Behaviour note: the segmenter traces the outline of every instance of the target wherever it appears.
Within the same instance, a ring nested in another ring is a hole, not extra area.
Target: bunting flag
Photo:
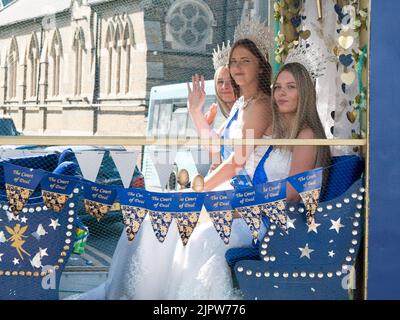
[[[95,182],[105,153],[104,151],[92,151],[76,152],[74,151],[75,155],[84,178],[90,181]]]
[[[61,212],[69,198],[78,181],[77,179],[68,176],[64,176],[56,174],[49,173],[44,176],[41,182],[42,194],[43,200],[46,207],[52,210],[57,213]]]
[[[9,202],[9,211],[13,213],[15,217],[21,212],[26,202],[32,194],[35,189],[39,183],[41,179],[44,174],[44,171],[36,169],[31,169],[18,166],[8,163],[4,163],[3,166],[4,167],[5,183],[7,198]]]
[[[293,187],[300,195],[304,203],[306,209],[307,221],[309,225],[315,222],[315,213],[318,206],[322,181],[323,168],[319,168],[301,173],[287,178]]]
[[[175,218],[183,245],[185,246],[189,240],[190,237],[196,226],[199,219],[201,210],[204,202],[205,193],[194,193],[178,193],[177,196],[178,205],[177,206],[178,211],[174,214]]]
[[[286,204],[286,179],[282,179],[284,180],[279,180],[256,185],[254,187],[256,194],[256,198],[255,203],[257,203],[262,212],[268,217],[271,222],[276,224],[284,230],[288,229],[287,228],[287,215],[285,210]]]
[[[177,204],[177,197],[178,197],[176,193],[161,193],[149,192],[149,198],[147,199],[148,203],[147,208],[149,209],[149,213],[152,227],[158,240],[162,243],[165,239],[167,235],[169,228],[173,218],[173,212],[176,212]]]
[[[206,176],[210,168],[211,162],[209,151],[199,146],[199,148],[197,149],[191,149],[191,153],[194,163],[199,174],[204,177]]]
[[[129,241],[133,241],[141,226],[144,219],[148,212],[146,205],[146,201],[148,198],[148,192],[143,189],[137,189],[133,188],[129,189],[123,189],[121,188],[117,190],[118,196],[120,200],[124,223],[126,227],[126,233]]]
[[[112,158],[121,177],[122,183],[125,188],[129,188],[135,168],[138,155],[138,151],[129,152],[125,151],[124,152],[116,151],[109,151]]]
[[[260,207],[256,201],[256,190],[250,187],[248,188],[242,188],[236,189],[233,195],[231,202],[233,208],[241,215],[243,219],[249,227],[254,241],[258,239],[261,223],[261,211]]]
[[[162,151],[158,150],[154,150],[150,148],[149,153],[152,162],[155,168],[157,175],[159,179],[161,188],[164,190],[168,182],[171,173],[173,169],[177,151],[176,149]]]
[[[231,200],[233,196],[234,190],[223,191],[209,192],[205,193],[204,205],[213,223],[216,230],[221,238],[225,244],[229,244],[229,241],[231,233],[233,218],[233,213],[234,211],[231,204]]]
[[[110,209],[113,204],[116,197],[116,192],[115,188],[87,181],[83,184],[84,190],[84,203],[86,212],[95,217],[98,221],[104,217],[108,213]]]

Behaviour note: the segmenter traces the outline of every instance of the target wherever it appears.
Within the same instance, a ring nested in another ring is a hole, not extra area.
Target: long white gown
[[[129,244],[125,231],[121,236],[114,254],[108,278],[105,283],[81,295],[70,297],[72,299],[185,299],[230,299],[242,299],[241,293],[233,288],[231,271],[225,259],[225,252],[231,247],[246,247],[251,246],[252,238],[249,228],[243,219],[234,219],[229,245],[225,245],[215,229],[211,221],[203,222],[195,228],[186,246],[182,245],[176,224],[172,223],[164,243],[159,243],[155,236],[149,219],[146,217],[135,239]],[[270,181],[286,177],[290,169],[290,154],[284,154],[274,150],[265,163]],[[265,152],[265,146],[258,146],[250,157],[254,157],[245,168],[250,177],[254,172],[254,167]],[[227,137],[232,138],[241,132],[239,122],[235,119],[229,128],[230,133]],[[225,190],[233,188],[229,183],[225,183],[217,190]],[[234,107],[239,108],[243,105],[243,99],[239,99]],[[275,175],[270,171],[269,165],[279,172]],[[266,229],[262,224],[260,234],[264,234]],[[281,167],[282,163],[289,164],[285,165]]]
[[[232,227],[232,233],[230,239],[229,245],[225,245],[219,237],[214,228],[212,222],[205,223],[196,228],[191,237],[186,247],[176,246],[175,255],[172,268],[173,272],[169,279],[168,286],[167,299],[199,299],[226,300],[241,299],[242,295],[240,291],[233,288],[232,277],[231,271],[226,262],[225,257],[226,250],[233,247],[247,247],[251,246],[252,238],[247,224],[241,219],[234,219]],[[268,181],[280,180],[286,178],[289,172],[291,163],[291,152],[277,149],[273,149],[264,163],[264,169],[268,176]],[[254,167],[253,163],[257,164],[263,156],[268,148],[268,146],[258,146],[254,151],[250,157],[245,168],[248,174],[253,178]],[[264,234],[266,230],[262,223],[260,235]]]

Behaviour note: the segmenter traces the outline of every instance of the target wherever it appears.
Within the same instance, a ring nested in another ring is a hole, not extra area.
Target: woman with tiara
[[[234,82],[240,89],[241,96],[234,105],[222,133],[218,135],[210,129],[201,113],[201,108],[205,101],[204,78],[197,75],[192,77],[192,87],[188,86],[188,109],[201,138],[243,139],[248,138],[270,138],[271,133],[272,113],[270,104],[271,96],[271,68],[267,58],[271,43],[271,38],[268,28],[257,21],[245,21],[236,28],[235,35],[235,40],[229,55],[229,71]],[[178,244],[175,251],[174,262],[168,288],[167,299],[236,299],[241,297],[240,293],[233,289],[230,270],[225,260],[225,252],[229,247],[247,246],[251,245],[252,239],[250,231],[246,223],[238,216],[234,215],[229,243],[227,246],[222,242],[211,221],[204,222],[196,227],[186,247]],[[224,145],[220,148],[209,148],[213,152],[221,152],[222,163],[211,173],[205,178],[204,191],[226,190],[251,184],[249,173],[254,174],[255,166],[248,165],[245,172],[243,168],[250,155],[254,153],[254,146],[232,147]],[[265,232],[265,227],[261,227],[261,233]]]
[[[272,69],[268,61],[268,52],[271,47],[272,38],[268,28],[257,21],[246,20],[236,28],[234,38],[235,42],[230,51],[229,58],[229,69],[234,85],[239,87],[241,96],[235,103],[222,131],[216,132],[210,128],[201,111],[205,101],[204,77],[196,74],[192,78],[192,88],[188,83],[188,107],[191,117],[200,137],[204,139],[252,139],[268,138],[270,134],[272,121],[272,114],[270,105],[271,91],[271,77]],[[220,166],[205,178],[204,191],[216,190],[216,188],[223,190],[237,186],[249,184],[248,175],[243,171],[243,167],[248,157],[252,152],[255,146],[234,146],[222,145],[221,148],[213,146],[209,147],[210,152],[220,154],[222,162]]]
[[[217,102],[212,104],[204,116],[208,125],[211,126],[216,118],[218,107],[219,106],[220,111],[225,118],[228,118],[233,106],[239,95],[239,88],[234,84],[229,72],[228,60],[231,47],[229,41],[227,45],[223,43],[220,49],[219,45],[217,49],[213,51],[213,63],[215,71],[214,78],[214,85]],[[213,162],[211,166],[210,171],[214,170],[221,162],[221,158],[219,153],[210,153]],[[215,131],[218,137],[220,136],[228,121],[224,121],[220,127]]]
[[[325,131],[319,117],[316,105],[316,96],[315,81],[323,73],[326,63],[325,55],[319,49],[308,43],[303,43],[290,51],[283,65],[276,76],[273,85],[272,105],[273,119],[273,138],[278,139],[326,139]],[[325,167],[329,166],[331,156],[329,146],[295,146],[291,147],[283,146],[258,146],[254,151],[257,155],[257,169],[263,166],[264,170],[256,170],[256,174],[251,175],[252,183],[255,184],[278,180],[318,167]],[[289,183],[287,189],[287,198],[288,202],[299,200],[299,196]]]
[[[185,249],[177,249],[175,255],[174,276],[169,284],[171,298],[180,299],[238,299],[242,297],[240,291],[234,288],[232,279],[231,270],[225,260],[225,251],[231,247],[248,247],[250,243],[250,232],[243,219],[234,219],[229,246],[225,245],[220,239],[211,222],[198,226],[192,235]],[[312,79],[319,75],[321,70],[318,62],[311,57],[316,53],[311,48],[305,58],[306,50],[301,46],[289,55],[285,65],[281,68],[274,82],[272,95],[273,129],[273,137],[279,139],[326,139],[323,127],[319,118],[316,106],[316,92]],[[330,151],[328,146],[303,146],[283,147],[257,146],[253,153],[257,165],[255,171],[253,165],[248,163],[245,166],[254,184],[283,179],[289,176],[315,168],[328,166],[330,161]],[[288,185],[287,190],[287,201],[297,201],[299,196],[293,188]]]

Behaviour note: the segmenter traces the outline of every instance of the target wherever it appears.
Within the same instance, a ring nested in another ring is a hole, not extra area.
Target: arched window
[[[106,89],[107,95],[111,93],[112,84],[113,60],[113,49],[114,33],[114,29],[112,23],[113,22],[110,22],[107,29],[105,44],[105,47],[107,51],[107,70],[106,85]]]
[[[77,29],[74,36],[73,45],[73,49],[75,57],[74,66],[74,95],[77,96],[81,95],[82,89],[82,66],[83,50],[85,50],[85,46],[84,43],[85,43],[83,30],[81,28]]]
[[[206,45],[212,43],[213,33],[212,27],[215,26],[215,19],[213,13],[207,3],[201,0],[181,0],[173,3],[168,11],[166,21],[166,40],[171,42],[173,49],[180,49],[194,51],[202,51],[206,50]]]
[[[55,30],[53,38],[51,43],[50,56],[50,72],[51,82],[50,94],[53,96],[58,96],[60,88],[60,74],[61,66],[60,68],[62,53],[62,44],[60,35],[59,30]]]
[[[18,62],[19,60],[18,45],[15,37],[13,37],[11,43],[9,52],[7,58],[7,72],[8,94],[8,98],[11,99],[16,98],[17,75]]]
[[[115,93],[119,95],[121,88],[121,66],[122,46],[122,37],[121,35],[122,29],[119,23],[117,25],[115,33],[115,45],[116,57],[116,61],[115,68],[116,66],[115,75]]]
[[[36,97],[37,93],[38,76],[39,62],[39,49],[37,37],[35,33],[33,33],[30,41],[27,53],[27,67],[26,82],[27,88],[26,86],[27,92],[26,90],[27,97]]]
[[[125,24],[123,36],[124,59],[125,64],[124,67],[124,74],[125,86],[124,91],[125,89],[125,94],[129,93],[130,87],[130,79],[131,57],[131,47],[135,45],[134,36],[129,19]]]

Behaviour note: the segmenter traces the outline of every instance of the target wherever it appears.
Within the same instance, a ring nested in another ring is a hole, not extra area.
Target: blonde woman
[[[280,139],[327,139],[317,111],[316,104],[316,93],[313,80],[308,71],[302,64],[294,62],[285,64],[280,70],[273,84],[272,104],[273,122],[273,138]],[[327,167],[330,163],[330,150],[328,146],[307,146],[293,146],[257,147],[256,152],[263,155],[257,167],[263,169],[264,176],[260,178],[261,174],[257,169],[252,179],[254,184],[261,183],[268,181],[280,180],[293,175],[319,167]],[[299,196],[290,184],[287,184],[287,199],[289,202],[299,200]]]
[[[232,108],[239,95],[239,90],[234,84],[230,75],[228,65],[224,65],[217,68],[214,75],[215,91],[217,102],[212,104],[209,109],[205,115],[205,119],[210,126],[214,122],[217,112],[218,106],[224,118],[228,118]],[[221,132],[223,128],[225,123],[216,131]]]
[[[225,118],[228,118],[233,106],[239,95],[239,88],[234,84],[229,71],[229,66],[223,62],[214,60],[214,65],[216,69],[214,78],[215,90],[217,101],[218,102],[211,105],[208,112],[205,115],[205,119],[210,127],[214,121],[217,114],[218,105],[221,112]],[[219,154],[211,154],[213,162],[211,166],[210,171],[214,170],[221,162],[221,158]],[[220,137],[227,123],[225,120],[220,127],[215,131],[217,136]],[[222,62],[223,64],[219,66]]]
[[[273,111],[274,123],[273,136],[277,138],[287,139],[326,139],[325,131],[319,117],[316,105],[316,93],[313,81],[307,69],[301,63],[288,63],[282,67],[274,83],[273,90]],[[279,150],[282,154],[286,153],[291,160],[287,175],[289,176],[318,167],[325,167],[329,166],[331,156],[329,146],[295,146],[291,148],[274,148],[277,150],[274,154]],[[288,186],[287,193],[287,197],[288,201],[297,200],[298,196],[292,186]],[[268,171],[272,171],[268,164],[272,159],[265,164]]]

